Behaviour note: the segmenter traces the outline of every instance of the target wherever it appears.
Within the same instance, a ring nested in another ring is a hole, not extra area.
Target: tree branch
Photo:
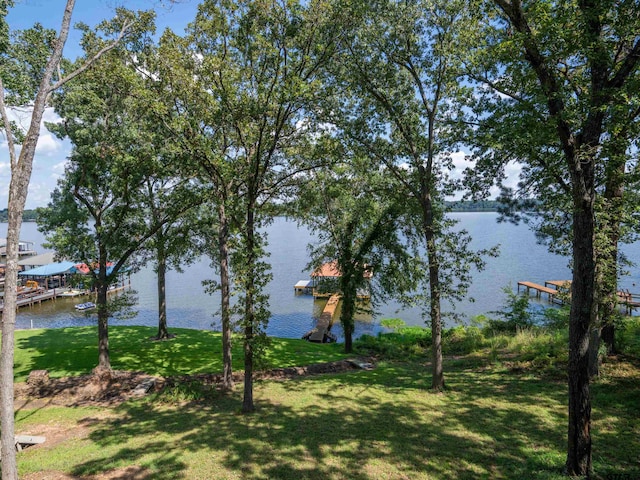
[[[0,80],[0,112],[4,126],[6,136],[8,145],[10,160],[10,166],[13,171],[17,163],[14,140],[13,135],[13,128],[9,119],[5,102],[5,91],[4,84],[1,77]]]
[[[48,88],[48,93],[51,93],[82,73],[88,69],[102,56],[117,46],[125,35],[133,23],[134,22],[125,22],[122,27],[116,39],[109,43],[97,52],[82,65],[77,69],[65,77],[59,80]]]

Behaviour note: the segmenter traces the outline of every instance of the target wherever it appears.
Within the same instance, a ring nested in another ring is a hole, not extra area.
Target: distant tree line
[[[445,204],[447,207],[448,211],[455,212],[495,212],[500,211],[500,207],[504,205],[504,204],[497,200],[461,201],[446,201]],[[25,209],[23,216],[23,222],[35,222],[37,219],[37,209]],[[0,212],[0,223],[6,223],[8,220],[8,209],[2,209]]]
[[[35,222],[37,214],[36,215],[36,210],[31,210],[29,209],[24,211],[23,218],[23,222]],[[6,223],[8,220],[8,209],[0,210],[0,223]]]
[[[494,212],[499,211],[500,203],[496,200],[482,200],[478,201],[446,201],[445,204],[450,212]]]

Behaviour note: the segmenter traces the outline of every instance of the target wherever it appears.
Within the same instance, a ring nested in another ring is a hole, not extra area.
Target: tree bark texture
[[[98,283],[97,290],[98,326],[98,368],[101,370],[111,370],[110,359],[108,325],[109,314],[107,306],[107,295],[108,285],[105,279]]]
[[[431,171],[422,174],[421,201],[423,220],[423,228],[427,250],[427,255],[429,274],[429,287],[430,295],[429,300],[431,332],[432,340],[431,344],[432,350],[432,389],[438,391],[444,390],[445,382],[443,370],[442,339],[441,294],[439,271],[440,267],[435,235],[433,206],[430,193],[429,184],[431,180]]]
[[[343,328],[345,339],[345,353],[351,353],[353,349],[353,341],[354,321],[356,298],[356,292],[354,288],[349,285],[353,283],[350,277],[345,276],[341,277],[346,280],[343,285],[342,292],[341,321]]]
[[[244,389],[242,411],[244,413],[249,413],[255,410],[253,398],[253,347],[255,318],[254,299],[254,295],[255,287],[254,283],[255,265],[255,233],[254,204],[250,201],[247,210],[246,238],[247,258],[245,277],[244,281],[245,285],[244,340]]]
[[[592,198],[582,195],[574,200],[578,205],[573,214],[573,265],[572,296],[569,325],[569,354],[568,377],[569,399],[568,446],[566,465],[567,475],[587,475],[591,470],[591,437],[590,433],[591,405],[589,386],[589,352],[590,328],[595,318],[596,304],[594,300],[596,267],[594,255],[594,239],[595,223]]]
[[[158,328],[157,339],[165,339],[169,338],[169,334],[167,324],[166,291],[166,269],[167,271],[166,256],[163,241],[160,234],[158,234],[157,261],[157,279],[158,301]]]
[[[7,256],[6,260],[4,309],[2,316],[2,344],[0,358],[0,364],[1,426],[2,453],[1,457],[2,469],[2,479],[17,479],[17,473],[16,454],[14,444],[14,384],[13,367],[15,342],[14,338],[17,303],[18,242],[28,182],[23,186],[15,182],[12,174],[9,202],[9,221],[7,237]],[[21,187],[24,192],[21,196],[14,193]]]

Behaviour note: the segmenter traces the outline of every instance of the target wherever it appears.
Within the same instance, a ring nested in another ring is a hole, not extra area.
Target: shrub
[[[616,331],[616,339],[617,347],[622,353],[640,358],[640,318],[636,317],[626,317],[620,322]]]
[[[403,319],[397,318],[391,318],[389,319],[382,319],[380,322],[381,326],[391,330],[396,331],[401,328],[406,326],[406,324]]]
[[[459,355],[463,355],[471,353],[483,347],[484,337],[482,332],[477,326],[458,326],[445,330],[443,333],[443,349],[446,354]]]
[[[503,320],[488,320],[486,329],[492,333],[515,332],[523,328],[531,328],[534,324],[534,317],[529,307],[529,297],[526,295],[520,295],[514,292],[510,286],[503,287],[503,291],[506,295],[506,299],[501,309],[492,313],[497,314]]]
[[[551,329],[563,330],[568,328],[569,324],[569,315],[570,309],[568,305],[565,305],[560,308],[548,308],[544,310],[543,317],[543,324]]]
[[[360,353],[379,356],[391,359],[403,360],[425,356],[431,340],[431,335],[430,330],[422,327],[414,326],[407,326],[403,327],[398,327],[397,331],[392,333],[381,333],[376,337],[368,335],[363,335],[353,343],[355,348]]]

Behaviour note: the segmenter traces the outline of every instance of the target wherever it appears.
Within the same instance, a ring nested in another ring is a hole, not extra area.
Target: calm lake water
[[[454,310],[467,318],[499,309],[505,300],[504,287],[510,285],[515,288],[518,281],[527,280],[542,284],[547,280],[571,279],[567,258],[550,254],[544,246],[537,244],[534,234],[525,226],[496,222],[497,214],[492,212],[471,212],[451,214],[460,221],[459,228],[464,228],[472,235],[474,248],[487,248],[500,243],[500,257],[488,259],[486,270],[475,273],[470,295],[475,301],[463,301]],[[326,301],[314,301],[310,295],[294,295],[293,286],[298,280],[309,279],[307,245],[314,240],[309,231],[284,218],[279,218],[268,228],[270,257],[273,279],[268,290],[272,315],[266,332],[272,336],[298,338],[312,328]],[[216,329],[219,322],[219,296],[205,294],[201,281],[216,278],[207,259],[203,259],[186,268],[184,273],[170,271],[167,276],[168,326],[201,329]],[[74,305],[84,300],[70,298],[44,303],[40,306],[20,309],[17,321],[17,328],[55,328],[96,324],[95,314],[86,315],[75,310]],[[128,320],[113,320],[112,325],[157,326],[157,296],[155,278],[152,268],[148,267],[132,275],[132,286],[138,293],[137,316]],[[424,325],[424,319],[419,308],[403,309],[395,301],[387,301],[374,316],[361,316],[356,323],[356,336],[366,333],[375,334],[383,329],[378,322],[383,318],[400,317],[409,325]],[[25,223],[22,228],[21,239],[35,242],[38,253],[46,252],[40,245],[45,240],[33,223]],[[636,292],[640,291],[640,268],[634,267],[629,275],[621,279],[620,287]],[[640,244],[624,245],[623,250],[632,261],[640,264]],[[340,325],[336,324],[332,330],[338,337],[342,336]],[[6,236],[6,224],[0,224],[0,237]],[[550,306],[544,299],[539,308]],[[537,303],[532,295],[532,304]]]

